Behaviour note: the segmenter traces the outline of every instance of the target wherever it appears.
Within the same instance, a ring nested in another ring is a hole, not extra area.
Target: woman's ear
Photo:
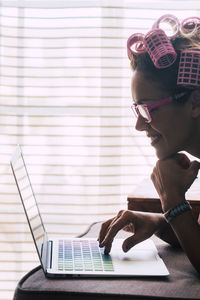
[[[200,88],[199,88],[197,89],[196,89],[192,92],[190,100],[190,102],[192,106],[192,115],[195,119],[196,118],[200,116]]]

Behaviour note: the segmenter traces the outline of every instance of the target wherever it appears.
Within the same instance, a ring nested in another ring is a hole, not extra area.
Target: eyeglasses
[[[173,101],[181,98],[187,94],[187,92],[183,92],[179,93],[157,101],[151,104],[138,104],[134,103],[131,107],[131,108],[136,116],[137,117],[142,116],[140,117],[144,118],[145,122],[148,123],[152,122],[152,116],[151,111],[156,108],[163,106]]]

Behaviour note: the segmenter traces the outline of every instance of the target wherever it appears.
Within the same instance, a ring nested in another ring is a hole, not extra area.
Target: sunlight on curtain
[[[126,198],[143,179],[150,174],[155,158],[154,153],[144,135],[134,130],[134,120],[130,107],[131,102],[130,83],[131,72],[126,52],[126,39],[134,32],[146,32],[161,14],[172,13],[182,19],[188,16],[199,15],[199,1],[117,1],[55,1],[51,0],[29,1],[9,1],[1,1],[0,14],[0,73],[0,202],[0,299],[11,299],[17,281],[27,272],[39,263],[36,255],[9,164],[10,157],[17,143],[22,146],[33,186],[47,231],[51,235],[77,235],[83,232],[91,222],[104,220],[112,216],[121,208],[126,208]]]

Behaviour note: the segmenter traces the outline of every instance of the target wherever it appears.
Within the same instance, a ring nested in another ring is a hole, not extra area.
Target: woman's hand
[[[122,229],[129,232],[134,234],[124,240],[122,247],[124,252],[127,252],[131,248],[140,242],[152,236],[162,225],[166,223],[162,215],[160,214],[152,213],[138,212],[126,210],[123,210],[118,213],[116,217],[110,219],[103,223],[99,235],[99,243],[100,247],[105,247],[104,253],[109,253],[111,249],[114,238],[118,232]]]
[[[185,199],[185,194],[194,181],[197,176],[200,167],[200,163],[196,161],[191,162],[185,154],[179,153],[172,157],[164,160],[158,160],[151,176],[151,178],[158,193],[160,197],[162,208],[164,212]]]
[[[200,168],[200,163],[196,161],[190,162],[188,158],[183,154],[177,154],[170,158],[161,161],[161,160],[158,161],[154,169],[151,177],[155,187],[160,197],[162,208],[164,212],[165,212],[177,204],[185,200],[185,194],[194,181],[197,176],[198,172]],[[200,274],[200,258],[199,254],[200,250],[200,227],[197,221],[194,217],[191,211],[187,211],[173,219],[170,224],[180,243],[194,267]]]

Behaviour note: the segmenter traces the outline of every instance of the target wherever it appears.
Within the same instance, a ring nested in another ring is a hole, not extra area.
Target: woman
[[[196,270],[200,273],[200,226],[192,214],[190,205],[185,199],[185,194],[197,176],[200,166],[198,161],[190,161],[187,156],[178,152],[185,151],[200,159],[200,29],[200,18],[191,18],[181,23],[177,23],[178,32],[167,40],[172,50],[168,51],[164,58],[165,66],[159,65],[159,57],[154,57],[148,47],[148,33],[146,36],[134,35],[128,40],[128,53],[133,71],[131,88],[134,102],[133,106],[137,114],[136,130],[145,131],[155,149],[158,160],[153,170],[151,178],[160,197],[163,214],[139,212],[124,210],[119,212],[117,216],[103,223],[99,235],[99,241],[100,247],[105,247],[105,254],[110,252],[113,240],[119,230],[123,229],[134,234],[125,240],[122,247],[125,252],[140,242],[155,234],[172,245],[181,246]],[[187,67],[190,68],[191,73],[197,74],[197,81],[188,80]],[[153,28],[153,34],[158,34],[161,17]],[[175,27],[173,23],[178,21],[172,16],[164,17]],[[197,59],[191,63],[190,56],[193,49]],[[186,59],[186,69],[183,69],[185,52],[190,57]],[[191,69],[195,62],[198,72]],[[159,48],[155,42],[152,49]],[[166,63],[167,55],[170,59],[170,63]]]

